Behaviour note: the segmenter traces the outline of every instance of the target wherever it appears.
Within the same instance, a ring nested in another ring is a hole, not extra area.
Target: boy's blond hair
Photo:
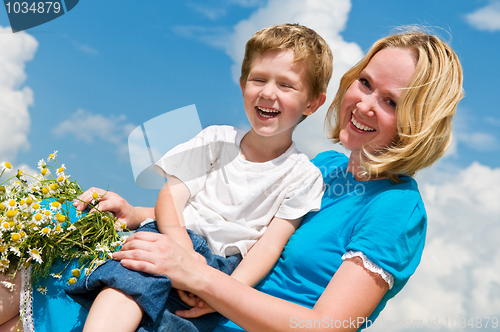
[[[417,171],[430,165],[442,156],[451,143],[452,133],[452,118],[455,113],[458,102],[463,98],[463,90],[462,85],[463,79],[461,66],[458,57],[450,47],[435,36],[424,32],[418,27],[406,28],[406,32],[386,37],[376,42],[365,57],[342,77],[338,92],[327,113],[325,127],[328,137],[336,143],[339,142],[340,124],[339,124],[341,103],[348,88],[358,78],[361,71],[365,68],[376,53],[385,48],[396,48],[411,49],[416,61],[416,69],[407,87],[401,96],[396,108],[397,130],[397,136],[392,145],[373,153],[368,153],[365,148],[361,153],[361,160],[365,170],[367,179],[372,179],[376,177],[387,177],[393,181],[400,182],[399,175],[412,175]]]
[[[261,55],[268,51],[279,50],[292,50],[294,54],[294,62],[304,62],[306,69],[306,77],[309,85],[309,98],[318,98],[321,93],[325,93],[333,71],[333,55],[328,45],[322,37],[317,34],[314,30],[298,24],[283,24],[267,27],[257,32],[247,41],[244,58],[242,64],[240,82],[246,83],[251,67],[252,62],[257,55]]]

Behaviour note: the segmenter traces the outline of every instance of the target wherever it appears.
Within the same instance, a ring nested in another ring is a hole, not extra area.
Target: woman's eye
[[[371,86],[369,82],[364,78],[360,78],[359,80],[361,84],[368,88],[371,88]]]
[[[397,106],[396,102],[392,101],[394,100],[389,99],[388,101],[387,99],[387,103],[388,103],[390,107],[395,108],[396,108],[396,104]]]

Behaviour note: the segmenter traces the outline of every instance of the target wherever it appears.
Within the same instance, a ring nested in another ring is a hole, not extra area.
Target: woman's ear
[[[325,103],[326,99],[326,95],[323,91],[319,96],[316,97],[311,100],[306,108],[303,113],[303,114],[308,116],[314,113],[320,107]]]

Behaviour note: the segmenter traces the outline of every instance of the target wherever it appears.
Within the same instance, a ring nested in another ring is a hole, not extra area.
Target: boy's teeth
[[[352,116],[351,121],[356,128],[361,130],[371,132],[376,130],[370,127],[366,126],[365,126],[359,123],[355,120],[354,116]]]
[[[276,116],[280,113],[278,110],[265,108],[263,107],[257,107],[260,116],[267,118],[271,118]]]

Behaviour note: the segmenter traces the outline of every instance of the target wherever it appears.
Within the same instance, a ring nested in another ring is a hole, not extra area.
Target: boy
[[[157,162],[155,167],[169,180],[159,194],[155,210],[157,230],[153,222],[146,223],[140,230],[158,231],[173,238],[194,256],[227,273],[244,283],[254,285],[264,277],[276,262],[290,236],[299,225],[303,214],[320,208],[323,185],[321,174],[309,161],[306,156],[297,151],[292,140],[293,130],[305,117],[314,113],[325,101],[325,92],[332,73],[332,54],[326,42],[311,29],[295,24],[286,24],[267,28],[256,33],[247,43],[240,81],[246,114],[252,127],[247,133],[228,126],[210,126],[188,142],[177,146]],[[152,276],[125,269],[118,263],[111,260],[102,265],[92,273],[67,290],[79,303],[89,306],[87,296],[94,297],[100,291],[91,308],[83,331],[134,331],[139,324],[142,330],[153,329],[181,331],[212,330],[220,319],[215,315],[189,321],[178,317],[171,313],[174,307],[169,303],[176,293],[168,294],[171,288],[168,278],[164,276]],[[246,257],[235,270],[242,256]]]

